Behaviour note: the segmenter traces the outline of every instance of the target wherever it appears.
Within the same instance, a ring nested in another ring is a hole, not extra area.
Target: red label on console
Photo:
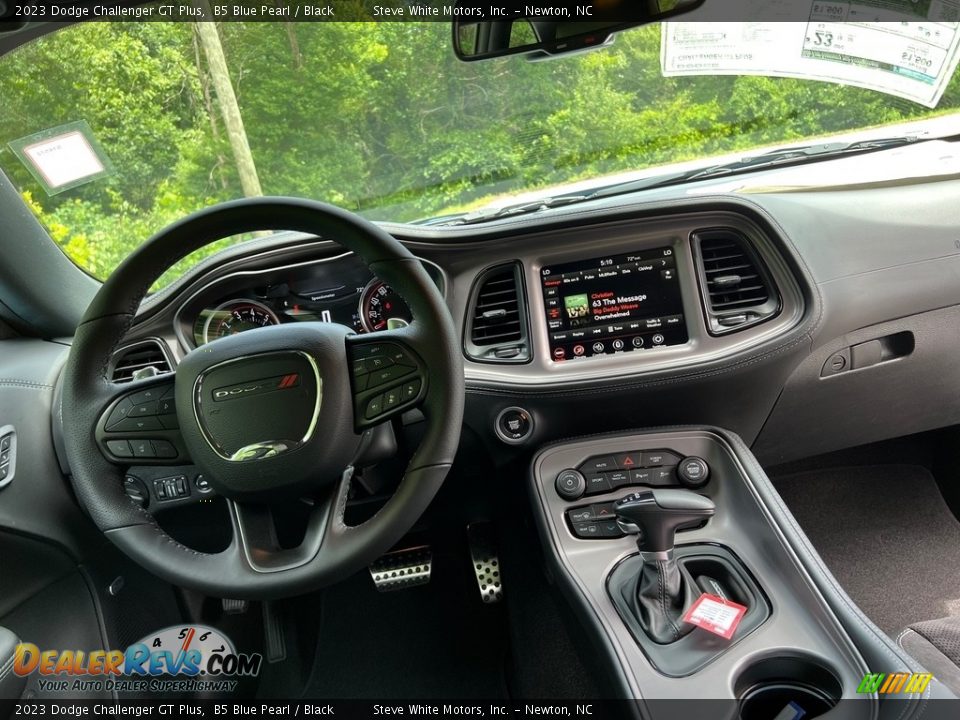
[[[684,622],[695,625],[729,640],[733,635],[747,609],[745,606],[719,597],[711,594],[703,593],[691,606],[682,618]]]

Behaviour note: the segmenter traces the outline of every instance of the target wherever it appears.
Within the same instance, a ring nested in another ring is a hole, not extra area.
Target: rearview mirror
[[[504,8],[491,8],[488,3],[475,0],[460,0],[455,6],[454,17],[463,18],[453,21],[453,45],[457,57],[464,61],[484,60],[513,54],[527,54],[532,59],[540,59],[593,49],[611,43],[616,33],[629,28],[667,19],[691,11],[702,5],[705,0],[595,0],[591,2],[555,2],[547,6],[516,3]],[[503,19],[491,20],[468,20],[483,11],[485,16],[498,9]]]

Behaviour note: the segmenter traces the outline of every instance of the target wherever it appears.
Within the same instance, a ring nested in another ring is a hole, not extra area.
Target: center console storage
[[[811,579],[746,467],[753,462],[745,448],[734,449],[732,436],[708,427],[589,437],[548,446],[534,458],[531,479],[533,499],[540,531],[562,588],[609,657],[627,696],[652,700],[677,698],[735,701],[742,720],[772,720],[792,702],[811,718],[826,712],[844,698],[860,698],[846,709],[849,717],[871,717],[876,713],[875,697],[856,694],[857,686],[869,669],[848,633]],[[729,639],[682,621],[685,613],[705,594],[745,609]]]

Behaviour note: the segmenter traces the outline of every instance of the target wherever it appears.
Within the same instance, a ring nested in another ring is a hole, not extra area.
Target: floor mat
[[[960,524],[946,505],[930,472],[923,467],[910,465],[879,465],[873,466],[810,471],[773,478],[774,484],[836,578],[861,608],[879,627],[894,637],[911,623],[960,613]]]
[[[506,698],[504,671],[507,650],[506,627],[502,604],[483,604],[466,554],[437,554],[436,549],[430,584],[384,593],[377,592],[367,571],[324,591],[323,613],[313,671],[303,697],[320,698]]]

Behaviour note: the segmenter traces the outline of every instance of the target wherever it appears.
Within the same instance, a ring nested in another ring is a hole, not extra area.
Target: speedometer
[[[372,332],[406,326],[412,321],[412,314],[406,303],[392,288],[381,281],[374,279],[364,289],[361,295],[360,308],[360,317],[362,325],[367,332]]]
[[[279,320],[276,314],[262,303],[250,300],[233,300],[225,303],[216,308],[210,315],[204,328],[203,338],[205,343],[215,339],[262,327],[279,324]]]

